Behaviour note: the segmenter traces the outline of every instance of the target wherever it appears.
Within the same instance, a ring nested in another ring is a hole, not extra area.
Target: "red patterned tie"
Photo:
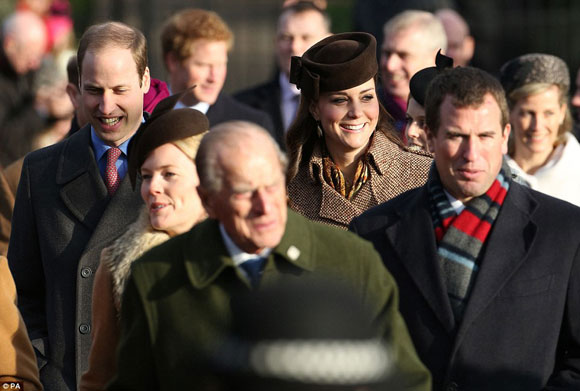
[[[113,195],[116,191],[119,185],[120,180],[116,166],[116,162],[121,154],[122,153],[120,149],[116,147],[110,147],[107,152],[107,159],[105,171],[105,183],[107,187],[109,195]]]

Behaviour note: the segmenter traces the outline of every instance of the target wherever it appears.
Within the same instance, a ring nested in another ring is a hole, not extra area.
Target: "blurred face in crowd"
[[[533,160],[535,162],[543,162],[547,161],[554,149],[558,136],[559,129],[564,120],[566,112],[566,104],[560,104],[560,91],[558,87],[554,85],[541,92],[527,96],[518,100],[510,112],[510,123],[513,129],[514,147],[514,159],[517,161]]]
[[[577,73],[575,85],[576,85],[576,89],[574,94],[571,100],[571,105],[573,106],[575,118],[576,121],[580,121],[580,68]]]
[[[285,179],[280,161],[271,140],[260,134],[254,134],[252,140],[244,135],[240,136],[239,143],[234,147],[223,146],[218,153],[218,163],[223,174],[221,190],[213,193],[209,193],[200,187],[200,193],[210,217],[215,218],[221,222],[230,237],[239,248],[248,253],[258,253],[265,248],[271,248],[278,245],[285,231],[287,215]]]
[[[409,94],[409,83],[412,76],[418,71],[424,68],[434,65],[434,60],[436,55],[436,51],[425,47],[426,38],[421,30],[415,27],[411,26],[407,28],[386,36],[383,43],[380,62],[382,82],[385,89],[388,93],[398,98],[406,100]]]
[[[428,140],[426,131],[425,116],[425,109],[410,95],[407,107],[406,116],[406,122],[405,131],[407,146],[412,149],[417,149],[427,151],[429,151]]]
[[[465,21],[455,11],[449,10],[442,10],[436,13],[444,28],[447,38],[447,49],[445,54],[454,59],[454,66],[467,66],[471,60],[474,54],[475,42],[474,38],[469,33],[469,29]]]
[[[379,103],[377,98],[374,78],[358,86],[345,90],[333,92],[322,93],[311,109],[313,117],[320,123],[324,133],[324,139],[331,156],[335,157],[353,153],[358,157],[367,147],[371,135],[375,129],[379,118]]]
[[[148,209],[151,224],[154,229],[164,231],[173,236],[187,231],[204,215],[204,210],[197,192],[199,180],[194,162],[172,143],[167,143],[158,147],[151,152],[141,167],[142,182],[141,187],[141,195]]]
[[[137,67],[130,49],[115,47],[106,47],[98,50],[88,50],[83,60],[81,76],[81,97],[84,113],[100,139],[110,146],[118,146],[131,137],[141,124],[143,117],[143,96],[149,90],[150,82],[149,69],[146,68],[142,78],[138,74]]]
[[[440,125],[435,134],[429,133],[434,150],[436,166],[444,188],[454,197],[464,203],[485,193],[491,186],[501,168],[503,154],[507,152],[507,143],[510,130],[509,124],[503,129],[501,125],[501,109],[491,94],[487,94],[484,98],[483,103],[477,107],[455,107],[452,102],[452,97],[447,95],[440,106]]]
[[[306,50],[319,41],[329,35],[326,24],[322,15],[318,11],[308,10],[308,11],[297,13],[286,12],[280,17],[276,39],[276,54],[278,66],[287,76],[290,72],[290,64],[292,56],[301,56]]]
[[[22,75],[38,69],[42,62],[47,46],[47,36],[46,29],[41,19],[30,12],[22,12],[22,14],[13,17],[13,23],[9,32],[5,33],[2,43],[5,54],[12,67],[16,73]]]
[[[184,60],[180,60],[170,53],[166,60],[168,69],[171,89],[173,93],[177,93],[195,85],[197,87],[193,91],[182,98],[182,102],[187,106],[191,106],[200,102],[205,102],[209,104],[214,104],[224,85],[227,73],[228,51],[228,42],[224,41],[209,41],[204,39],[200,39],[193,43],[192,48],[191,55]]]

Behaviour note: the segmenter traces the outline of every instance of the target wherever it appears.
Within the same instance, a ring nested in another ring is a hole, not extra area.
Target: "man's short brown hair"
[[[192,52],[192,46],[196,40],[219,41],[223,41],[227,42],[228,50],[233,46],[233,33],[221,17],[215,12],[199,9],[186,9],[176,14],[169,18],[162,29],[161,38],[162,49],[164,60],[170,52],[175,56],[177,60],[182,61],[191,56]]]
[[[88,28],[80,39],[77,55],[79,71],[79,81],[82,74],[82,67],[84,58],[88,50],[97,50],[112,47],[117,47],[131,50],[132,55],[136,65],[136,69],[141,81],[148,65],[147,54],[147,43],[143,34],[136,28],[120,22],[105,22],[105,23],[93,25]]]
[[[441,121],[440,114],[440,108],[446,96],[452,97],[452,104],[457,108],[474,107],[478,107],[483,104],[484,98],[487,94],[491,94],[499,106],[501,113],[501,126],[503,130],[509,121],[509,115],[508,108],[504,91],[498,80],[488,73],[482,70],[471,67],[458,67],[450,69],[444,71],[433,80],[428,88],[425,100],[426,124],[432,134],[436,135]]]

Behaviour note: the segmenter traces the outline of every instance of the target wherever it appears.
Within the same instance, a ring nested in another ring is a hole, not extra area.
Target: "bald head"
[[[454,59],[455,66],[467,66],[473,56],[475,43],[474,39],[470,34],[469,26],[460,14],[451,9],[441,9],[436,12],[436,17],[442,22],[447,38],[447,49],[446,54]]]
[[[7,58],[15,72],[19,74],[25,74],[39,68],[47,46],[47,33],[45,25],[42,19],[33,12],[25,11],[19,11],[12,14],[5,19],[2,28],[2,46]]]
[[[238,159],[243,159],[245,154],[265,154],[272,158],[274,164],[278,163],[282,172],[285,173],[287,164],[286,156],[281,151],[278,145],[265,129],[253,123],[242,121],[228,121],[212,127],[209,133],[204,136],[196,156],[196,164],[200,180],[200,186],[211,192],[216,192],[220,190],[223,184],[224,165],[236,165]]]
[[[196,163],[200,180],[198,193],[210,218],[218,220],[234,243],[245,252],[257,254],[267,248],[272,248],[278,245],[285,231],[287,215],[285,176],[285,157],[280,151],[276,143],[264,129],[252,123],[237,121],[223,123],[211,129],[201,142],[196,158]]]

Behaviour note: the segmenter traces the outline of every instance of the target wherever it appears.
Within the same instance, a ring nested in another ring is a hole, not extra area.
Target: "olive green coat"
[[[123,297],[121,313],[121,335],[118,353],[118,373],[108,390],[188,390],[205,389],[205,381],[210,381],[202,364],[203,351],[210,351],[227,331],[230,318],[230,297],[251,290],[250,285],[240,270],[236,268],[221,238],[218,221],[206,220],[187,233],[174,238],[151,250],[133,264],[132,272]],[[261,286],[275,283],[282,276],[301,279],[319,276],[335,276],[349,284],[373,310],[378,324],[392,346],[397,357],[396,368],[406,385],[405,390],[430,390],[430,375],[419,361],[398,308],[398,292],[394,281],[370,243],[359,238],[351,233],[310,221],[289,210],[286,231],[279,245],[273,250],[266,263],[261,282]]]

